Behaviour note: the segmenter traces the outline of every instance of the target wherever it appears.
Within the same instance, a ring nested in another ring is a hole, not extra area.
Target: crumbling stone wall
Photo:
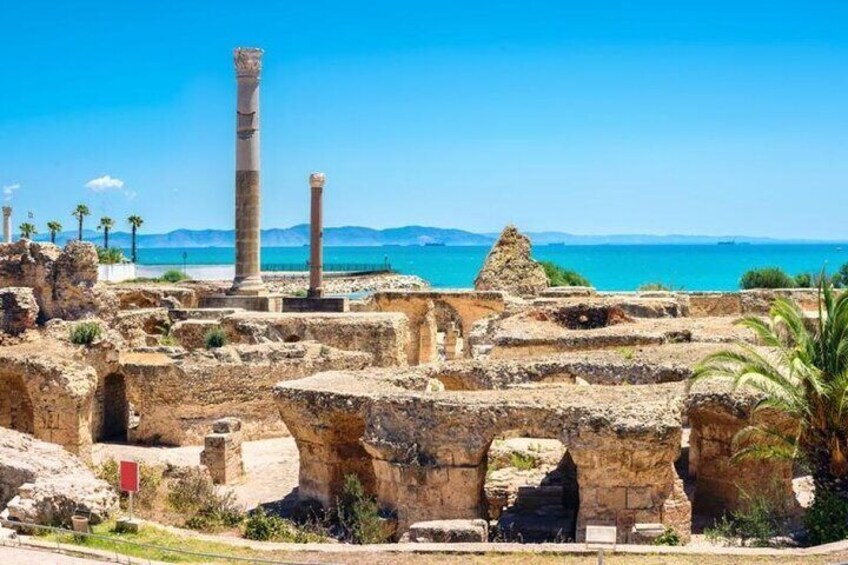
[[[61,318],[69,320],[77,319],[90,315],[104,315],[113,313],[118,305],[113,294],[97,283],[98,271],[98,258],[94,245],[73,240],[62,249],[52,244],[20,240],[14,243],[0,245],[0,287],[28,287],[32,289],[39,307],[41,319]]]
[[[39,439],[56,443],[85,459],[90,458],[91,443],[90,420],[91,402],[97,379],[95,371],[89,366],[69,359],[70,354],[55,355],[28,346],[0,348],[0,426],[31,434]]]
[[[520,297],[535,296],[549,287],[549,282],[542,265],[531,258],[531,244],[528,237],[519,233],[515,226],[509,225],[504,229],[487,256],[483,265],[474,282],[474,289],[481,291],[490,290],[503,291]]]

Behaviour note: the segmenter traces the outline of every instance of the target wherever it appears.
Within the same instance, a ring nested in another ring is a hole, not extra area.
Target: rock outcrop
[[[548,287],[549,282],[542,266],[531,258],[531,244],[529,238],[519,232],[515,226],[510,225],[505,228],[499,238],[490,251],[481,270],[478,274],[474,284],[476,290],[493,290],[504,291],[517,296],[535,296]]]
[[[2,309],[2,317],[0,317],[0,330],[10,335],[17,335],[35,327],[39,312],[39,307],[32,289],[25,287],[8,287],[0,289],[0,309]]]
[[[71,516],[77,508],[90,511],[92,523],[97,523],[108,518],[117,507],[118,497],[110,485],[97,477],[77,458],[57,445],[43,442],[12,430],[0,428],[0,509],[6,508],[0,515],[7,515],[9,519],[28,523],[69,525]]]
[[[40,310],[40,319],[61,318],[71,320],[97,314],[101,316],[114,310],[117,304],[113,295],[97,284],[98,274],[98,257],[93,244],[71,240],[63,250],[52,244],[20,240],[14,243],[0,245],[0,287],[30,287]]]

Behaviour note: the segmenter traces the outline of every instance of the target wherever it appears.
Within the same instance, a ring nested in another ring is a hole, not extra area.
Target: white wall
[[[133,263],[124,263],[122,264],[118,264],[108,265],[102,264],[98,266],[98,280],[102,282],[119,282],[136,278],[136,265]]]

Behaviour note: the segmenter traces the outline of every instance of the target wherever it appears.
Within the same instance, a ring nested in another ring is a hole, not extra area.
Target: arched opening
[[[96,401],[100,407],[101,422],[100,431],[97,437],[99,441],[126,441],[130,420],[130,411],[126,388],[126,382],[124,376],[119,374],[110,374],[103,379],[96,393]]]
[[[33,406],[28,392],[22,378],[16,375],[8,375],[0,377],[0,426],[15,430],[24,433],[31,434],[35,433]]]
[[[506,439],[496,439],[490,447],[484,492],[488,502],[489,516],[496,541],[511,541],[528,543],[571,542],[575,540],[577,517],[580,501],[576,467],[572,458],[562,443],[557,440],[522,437]]]
[[[464,342],[464,337],[462,331],[462,319],[454,308],[444,302],[438,301],[435,304],[435,308],[437,331],[437,350],[439,358],[443,360],[451,360],[459,358],[463,356]]]

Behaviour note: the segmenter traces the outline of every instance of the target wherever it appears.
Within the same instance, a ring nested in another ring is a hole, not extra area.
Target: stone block
[[[242,423],[238,418],[230,417],[222,418],[213,422],[213,432],[222,434],[227,433],[237,432],[241,430]]]
[[[471,520],[440,520],[417,522],[410,525],[409,530],[401,541],[423,543],[482,543],[488,541],[488,525],[486,521],[481,519]]]
[[[214,484],[230,484],[238,480],[244,473],[242,454],[242,444],[241,421],[235,418],[225,418],[216,421],[213,425],[214,433],[207,435],[204,439],[204,449],[200,457],[201,464],[207,466]]]
[[[665,532],[665,526],[661,523],[637,523],[631,528],[628,543],[640,545],[649,545],[653,544],[655,540]]]
[[[282,312],[349,312],[349,303],[347,298],[339,297],[326,297],[316,298],[294,297],[284,297],[282,304]]]
[[[650,508],[654,506],[651,495],[651,487],[631,487],[627,489],[627,501],[626,505],[627,509],[637,509]]]
[[[0,328],[4,332],[11,335],[17,335],[29,329],[35,328],[40,310],[32,288],[24,287],[8,287],[0,289]]]

